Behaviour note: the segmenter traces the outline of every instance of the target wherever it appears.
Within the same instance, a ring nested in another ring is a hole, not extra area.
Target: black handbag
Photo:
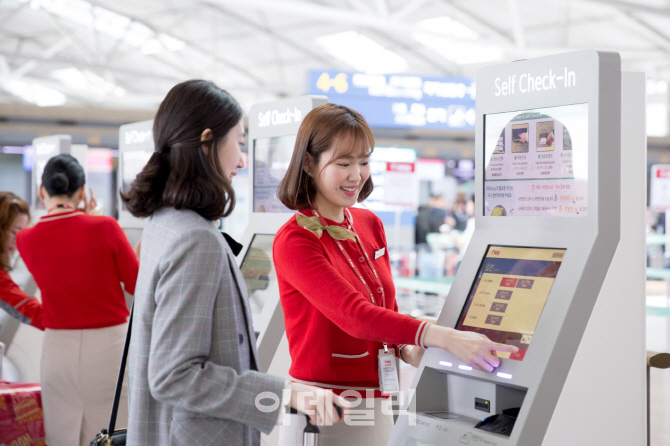
[[[126,437],[127,429],[120,429],[115,431],[116,420],[123,380],[125,371],[131,333],[134,303],[131,310],[121,363],[116,387],[115,395],[111,412],[109,425],[107,429],[102,429],[90,443],[90,446],[124,446],[126,443]]]

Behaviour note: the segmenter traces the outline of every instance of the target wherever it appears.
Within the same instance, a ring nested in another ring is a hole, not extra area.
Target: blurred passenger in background
[[[86,446],[99,430],[108,424],[126,332],[128,312],[123,289],[133,295],[138,271],[138,259],[117,221],[110,217],[88,215],[77,208],[83,201],[86,212],[96,205],[86,199],[84,170],[73,156],[63,154],[51,158],[46,165],[38,195],[48,211],[35,225],[18,233],[16,243],[21,256],[40,289],[44,311],[43,324],[45,328],[41,362],[41,380],[46,442],[50,446]],[[117,424],[125,427],[127,420],[127,391],[123,390]]]
[[[448,203],[442,194],[431,194],[426,205],[420,206],[418,210],[415,225],[415,240],[416,248],[419,249],[423,247],[427,248],[427,235],[430,233],[437,233],[443,231],[447,231],[455,227],[457,223],[448,209]]]
[[[467,203],[466,196],[465,192],[458,192],[455,200],[453,204],[451,209],[451,213],[456,223],[454,227],[457,231],[464,231],[469,217],[466,207],[467,207]]]
[[[12,279],[9,274],[12,269],[12,256],[16,249],[16,237],[18,232],[27,226],[30,220],[29,205],[11,192],[0,191],[0,308],[6,311],[11,316],[23,322],[31,325],[39,329],[44,330],[42,323],[42,305],[35,297],[26,295]]]

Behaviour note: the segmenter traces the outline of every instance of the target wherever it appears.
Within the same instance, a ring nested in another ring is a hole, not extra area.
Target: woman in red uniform
[[[276,233],[273,252],[292,363],[289,373],[293,381],[331,389],[335,392],[374,398],[374,426],[353,426],[343,423],[322,429],[323,446],[360,444],[371,445],[387,445],[393,423],[391,414],[381,411],[382,392],[378,372],[378,356],[387,349],[417,367],[426,347],[443,347],[474,368],[490,372],[500,364],[494,351],[516,351],[516,347],[494,343],[482,335],[429,324],[398,313],[383,224],[371,211],[351,207],[364,200],[373,190],[368,161],[375,145],[372,132],[361,115],[347,107],[327,104],[316,108],[306,115],[300,127],[290,165],[277,193],[283,204],[298,212]]]
[[[42,305],[35,297],[26,295],[12,279],[9,274],[11,270],[11,256],[16,248],[16,236],[19,231],[26,227],[30,220],[29,205],[11,192],[4,191],[0,193],[0,307],[14,317],[43,331],[42,318]]]
[[[22,230],[17,237],[17,248],[41,291],[45,332],[42,350],[41,367],[42,400],[44,411],[46,442],[49,446],[88,445],[93,435],[108,423],[120,360],[122,354],[129,313],[123,291],[133,294],[138,270],[138,260],[117,221],[109,217],[88,215],[76,208],[86,199],[84,170],[71,155],[58,155],[47,162],[38,193],[48,211],[33,227]],[[127,419],[127,400],[124,392],[119,406],[118,425],[125,426]]]

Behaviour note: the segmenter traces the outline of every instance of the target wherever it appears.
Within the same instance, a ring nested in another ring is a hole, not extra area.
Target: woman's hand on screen
[[[515,353],[519,350],[516,346],[502,344],[491,341],[488,337],[476,332],[455,330],[455,329],[433,325],[427,328],[424,344],[430,347],[439,347],[452,353],[465,364],[477,370],[491,372],[500,365],[500,360],[495,354],[496,351]]]

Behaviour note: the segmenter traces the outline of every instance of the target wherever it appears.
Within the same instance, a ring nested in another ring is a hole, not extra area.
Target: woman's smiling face
[[[316,186],[316,193],[314,199],[314,206],[326,217],[338,220],[332,216],[339,216],[344,208],[354,206],[357,202],[361,189],[370,176],[369,156],[369,148],[353,152],[343,144],[350,144],[350,138],[338,138],[328,150],[322,153],[318,164],[309,171]]]

